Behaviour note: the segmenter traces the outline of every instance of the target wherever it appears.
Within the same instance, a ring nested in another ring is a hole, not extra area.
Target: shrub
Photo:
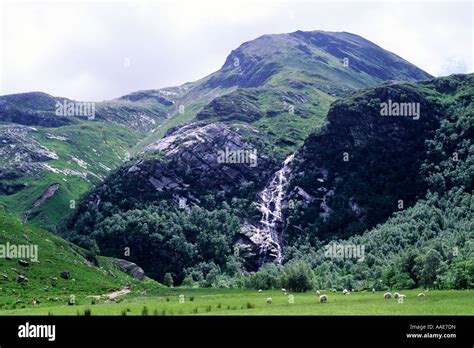
[[[307,263],[302,261],[298,261],[286,265],[284,273],[282,279],[283,286],[289,290],[297,292],[304,292],[310,290],[313,286],[314,274],[312,270]]]
[[[145,306],[144,306],[141,313],[143,317],[144,316],[148,316],[149,312],[147,307]]]
[[[248,279],[247,283],[247,287],[258,289],[263,289],[265,290],[273,288],[277,288],[281,287],[281,277],[283,273],[283,269],[280,265],[272,264],[266,264],[261,269]]]

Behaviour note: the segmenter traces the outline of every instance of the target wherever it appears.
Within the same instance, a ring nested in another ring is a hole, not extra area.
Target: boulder
[[[145,274],[142,268],[135,264],[135,263],[121,259],[111,259],[112,262],[118,269],[127,274],[138,280],[143,281],[145,277]]]

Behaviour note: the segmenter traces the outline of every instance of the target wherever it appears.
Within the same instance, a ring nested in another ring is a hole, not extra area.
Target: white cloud
[[[213,1],[209,0],[155,1],[119,2],[115,1],[87,2],[80,1],[66,2],[59,1],[30,3],[18,1],[4,2],[2,19],[0,29],[3,33],[0,48],[0,94],[24,92],[35,90],[82,100],[98,100],[114,98],[135,90],[171,86],[198,79],[220,68],[229,52],[244,42],[264,34],[290,32],[297,30],[328,30],[354,32],[399,55],[434,75],[473,71],[472,46],[473,18],[473,6],[471,2],[393,2],[317,1],[288,2],[272,0]],[[127,58],[131,65],[123,64]]]

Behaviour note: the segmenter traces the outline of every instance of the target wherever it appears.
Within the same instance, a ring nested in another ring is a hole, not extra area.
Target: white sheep
[[[398,297],[399,299],[400,295],[398,292],[395,292],[393,296],[393,297],[397,299]]]
[[[406,298],[406,295],[402,294],[399,294],[399,298],[403,299]]]
[[[425,293],[420,293],[416,296],[421,297],[425,297],[426,296]]]
[[[376,293],[374,292],[376,291],[374,287],[372,290],[372,293]]]
[[[343,291],[344,296],[345,295],[349,295],[350,294],[349,290],[345,289]]]
[[[320,303],[327,302],[328,300],[328,299],[327,295],[323,294],[324,295],[320,295],[319,299]]]
[[[319,296],[320,292],[318,289],[316,292]]]
[[[392,294],[389,292],[387,292],[383,294],[384,298],[384,299],[388,299],[392,298]]]
[[[266,299],[267,304],[272,304],[272,298],[270,297]]]
[[[288,291],[284,288],[282,288],[281,290],[282,292],[286,292]]]
[[[258,292],[260,293],[264,290],[261,289],[259,289]]]
[[[337,291],[334,287],[332,290],[333,293],[337,292]]]

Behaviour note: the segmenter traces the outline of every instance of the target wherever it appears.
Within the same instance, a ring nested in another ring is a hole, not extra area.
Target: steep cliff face
[[[271,173],[274,167],[274,162],[268,155],[259,151],[258,145],[246,140],[245,135],[259,133],[248,127],[234,128],[220,123],[204,124],[194,123],[171,130],[166,137],[146,147],[138,157],[126,165],[126,179],[134,182],[137,193],[150,191],[182,193],[191,201],[195,200],[194,195],[200,196],[208,192],[222,191],[229,192],[236,190],[243,186],[254,185],[259,186]]]

